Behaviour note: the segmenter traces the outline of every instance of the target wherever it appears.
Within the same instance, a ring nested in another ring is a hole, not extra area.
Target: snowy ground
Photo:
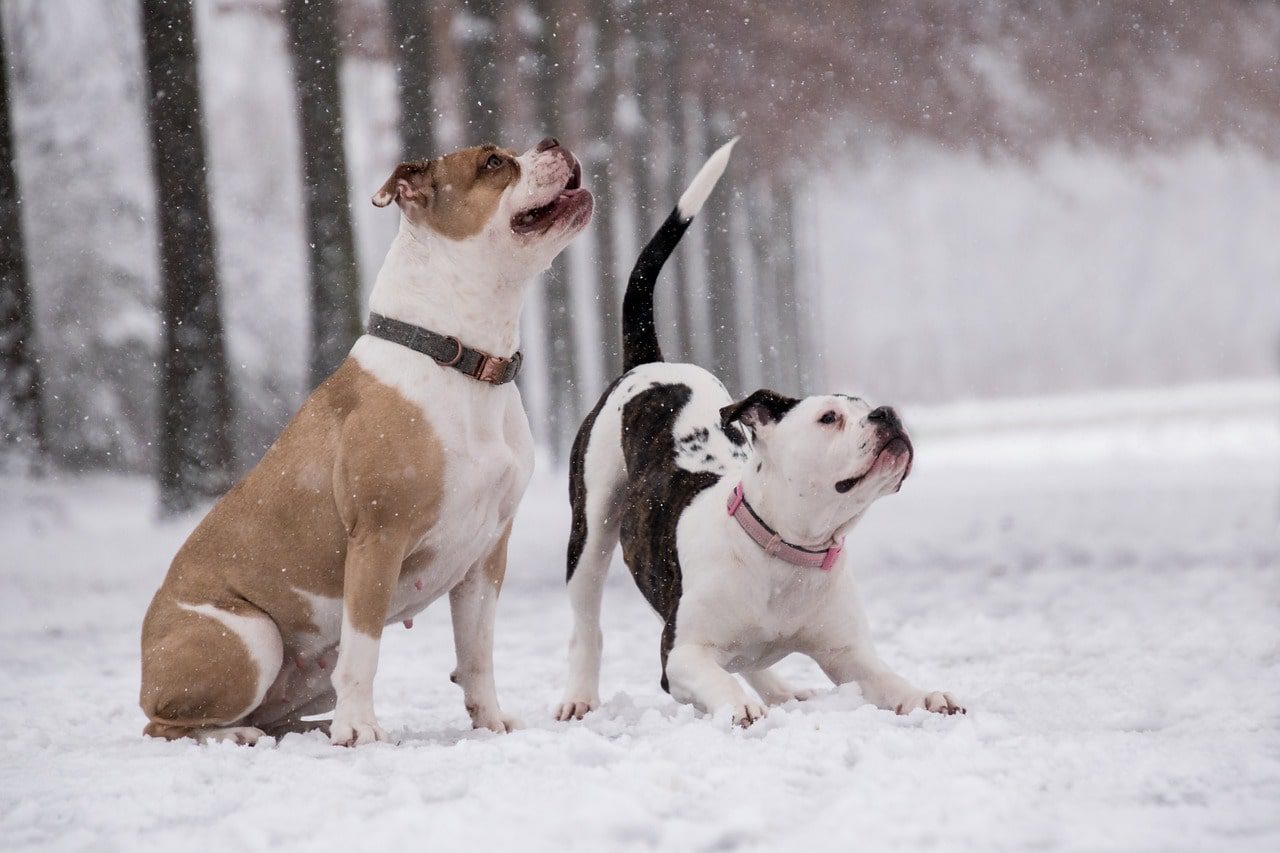
[[[470,731],[459,693],[446,679],[453,662],[446,607],[440,601],[410,631],[388,629],[377,689],[378,713],[400,743],[344,751],[311,734],[253,748],[144,740],[136,700],[139,619],[170,558],[194,519],[156,526],[150,485],[134,478],[0,482],[0,849],[388,849],[709,850],[713,849],[1130,850],[1280,850],[1280,431],[1275,386],[1243,393],[1186,395],[1182,405],[1098,407],[1105,415],[1063,431],[1054,417],[1001,417],[1005,427],[983,423],[980,413],[917,413],[919,467],[901,494],[881,503],[850,543],[882,654],[919,684],[952,690],[969,704],[968,717],[897,716],[862,705],[855,689],[826,690],[813,702],[781,708],[747,732],[676,705],[658,687],[658,625],[617,566],[606,597],[605,707],[582,723],[556,724],[549,715],[562,685],[569,613],[559,582],[567,519],[563,477],[540,474],[521,516],[499,618],[497,667],[503,703],[529,727],[508,737]],[[783,663],[799,683],[821,684],[815,667],[794,658]]]

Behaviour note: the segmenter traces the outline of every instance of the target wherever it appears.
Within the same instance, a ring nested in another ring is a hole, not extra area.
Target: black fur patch
[[[569,488],[572,513],[571,532],[567,550],[566,582],[572,579],[584,549],[588,531],[586,512],[586,490],[584,478],[585,457],[589,440],[597,418],[610,395],[625,378],[625,374],[613,381],[584,420],[575,437],[571,452],[569,476]]]
[[[691,389],[685,384],[664,384],[648,389],[627,402],[622,411],[622,446],[629,478],[624,495],[620,536],[624,558],[643,596],[665,621],[660,651],[663,690],[669,689],[665,671],[667,658],[674,642],[676,615],[682,588],[681,573],[676,538],[677,526],[685,509],[694,498],[721,478],[713,472],[690,472],[676,465],[678,442],[686,438],[705,442],[708,435],[691,434],[678,440],[673,431],[676,420],[693,395]]]
[[[629,371],[640,364],[663,361],[654,321],[653,295],[658,274],[688,228],[691,220],[682,218],[677,207],[672,211],[640,253],[632,272],[624,295],[622,331],[623,337],[624,369]]]
[[[732,429],[743,427],[752,428],[756,426],[779,421],[800,402],[797,398],[789,397],[768,389],[759,389],[740,401],[721,408],[722,425],[727,435],[733,436]]]

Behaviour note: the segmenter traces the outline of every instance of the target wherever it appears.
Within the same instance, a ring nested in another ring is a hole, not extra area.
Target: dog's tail
[[[624,370],[628,371],[641,364],[663,361],[654,321],[654,290],[658,274],[716,185],[727,166],[732,148],[737,140],[736,136],[710,156],[680,198],[676,206],[641,252],[631,273],[623,301],[622,324]]]

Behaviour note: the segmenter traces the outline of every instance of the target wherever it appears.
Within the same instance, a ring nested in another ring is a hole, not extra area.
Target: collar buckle
[[[512,365],[515,365],[515,371],[518,371],[521,357],[520,353],[516,353],[513,357],[509,358],[487,354],[483,354],[473,375],[477,380],[493,384],[500,384],[509,380],[512,373]]]

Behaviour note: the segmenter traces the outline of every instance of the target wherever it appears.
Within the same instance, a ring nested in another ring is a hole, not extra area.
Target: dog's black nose
[[[546,137],[538,143],[535,149],[538,153],[544,152],[551,149],[559,147],[560,144],[556,138],[552,137]]]
[[[901,423],[896,412],[893,408],[886,406],[882,406],[871,411],[867,416],[868,421],[884,425],[891,428],[901,428]]]

